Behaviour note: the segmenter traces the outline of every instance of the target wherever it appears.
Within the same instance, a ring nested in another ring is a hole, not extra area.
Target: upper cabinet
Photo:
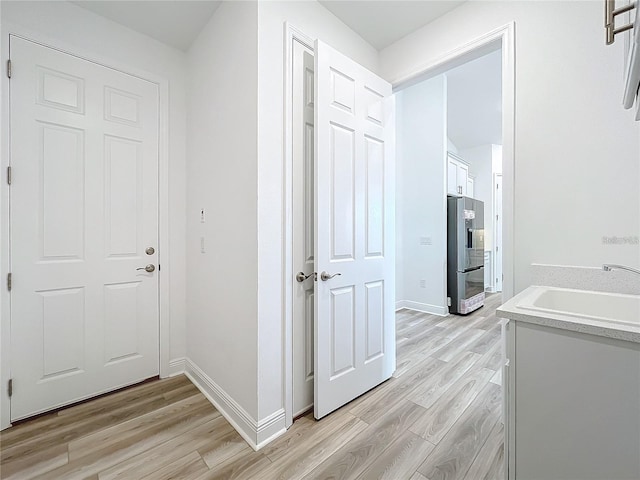
[[[473,179],[470,178],[469,173],[469,165],[460,158],[448,151],[447,164],[447,194],[451,195],[466,196],[473,196]]]

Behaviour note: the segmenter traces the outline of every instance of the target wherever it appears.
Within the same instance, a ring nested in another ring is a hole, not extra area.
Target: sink
[[[520,300],[517,307],[522,309],[583,318],[614,322],[635,326],[640,326],[640,296],[592,291],[566,289],[551,287],[534,287],[531,293]]]

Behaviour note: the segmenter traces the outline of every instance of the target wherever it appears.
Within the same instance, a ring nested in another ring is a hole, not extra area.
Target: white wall
[[[447,150],[455,154],[458,154],[459,150],[455,144],[448,138],[447,139]]]
[[[257,6],[255,2],[223,2],[188,51],[187,192],[187,357],[223,394],[223,398],[231,398],[249,417],[249,423],[258,418],[257,399],[257,289],[257,255],[258,249],[257,212]],[[206,208],[206,223],[200,223],[200,208]],[[205,253],[201,253],[201,237],[205,238]]]
[[[397,289],[396,294],[397,305],[438,314],[446,314],[446,190],[447,114],[447,92],[446,77],[442,75],[405,89],[396,94],[397,114],[401,127],[397,129],[396,174],[396,188],[398,203],[402,207],[397,211],[398,219],[396,231],[397,262],[401,264],[396,273],[402,276],[402,290]],[[432,245],[421,245],[423,237],[430,237]],[[425,279],[425,287],[421,287],[420,281]]]
[[[283,197],[284,155],[283,151],[284,59],[284,22],[288,21],[311,38],[318,38],[344,53],[373,71],[377,70],[377,51],[318,3],[309,1],[295,2],[269,2],[258,4],[258,181],[258,339],[258,378],[259,418],[264,419],[282,410],[284,405],[283,364],[283,281],[286,274],[283,269]]]
[[[7,41],[14,25],[24,32],[32,32],[54,44],[90,58],[95,57],[118,66],[127,66],[137,71],[144,71],[169,80],[169,236],[170,295],[170,326],[171,332],[170,359],[176,360],[185,356],[185,228],[185,148],[186,142],[185,57],[183,53],[67,2],[11,2],[3,1],[1,5],[2,15],[3,52],[2,65],[6,63]],[[3,89],[3,103],[6,103],[6,89]],[[2,163],[6,167],[6,157]],[[2,388],[3,396],[6,389]]]
[[[621,103],[624,58],[622,40],[611,46],[604,46],[602,3],[593,1],[554,2],[468,2],[380,52],[380,69],[390,82],[399,79],[491,30],[515,20],[516,57],[515,162],[515,291],[523,290],[530,282],[530,263],[539,263],[595,266],[608,261],[640,266],[640,250],[637,245],[603,245],[602,236],[638,235],[640,231],[640,123],[633,121],[633,112],[622,110]]]
[[[474,177],[474,198],[484,202],[484,221],[485,241],[484,250],[493,250],[493,232],[494,224],[493,220],[494,216],[493,201],[493,178],[492,165],[493,145],[488,145],[483,145],[473,148],[461,150],[459,154],[469,165],[469,174]]]

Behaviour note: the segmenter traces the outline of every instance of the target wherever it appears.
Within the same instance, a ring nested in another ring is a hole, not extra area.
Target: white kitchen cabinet
[[[474,198],[474,178],[470,176],[467,179],[467,183],[466,194],[465,196],[472,198]]]
[[[518,321],[510,320],[505,322],[503,329],[503,375],[505,427],[505,465],[509,480],[555,480],[559,479],[604,480],[640,479],[640,360],[640,344],[632,342]]]
[[[469,178],[469,166],[461,158],[456,156],[450,152],[448,152],[447,165],[447,193],[451,195],[472,196],[468,194]],[[473,189],[473,180],[471,180],[471,189]]]

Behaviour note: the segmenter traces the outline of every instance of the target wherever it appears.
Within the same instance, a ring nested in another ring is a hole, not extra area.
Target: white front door
[[[313,189],[314,179],[313,166],[314,144],[314,93],[313,89],[314,73],[314,65],[313,52],[298,41],[293,42],[293,75],[292,79],[293,93],[293,184],[292,201],[293,223],[293,260],[294,270],[302,275],[294,284],[293,323],[293,418],[312,408],[314,397],[313,376],[314,372],[314,350],[313,333],[314,301],[314,194]]]
[[[395,286],[394,151],[394,107],[391,85],[353,61],[319,41],[315,43],[315,264],[317,275],[315,302],[315,336],[314,413],[316,418],[322,417],[389,378],[395,369],[395,328],[394,305]]]
[[[158,85],[13,36],[9,39],[13,73],[10,82],[11,161],[13,176],[11,188],[11,258],[13,285],[11,293],[11,348],[13,388],[11,420],[19,419],[155,376],[159,372],[158,267]],[[153,273],[143,270],[148,265],[155,267]]]

